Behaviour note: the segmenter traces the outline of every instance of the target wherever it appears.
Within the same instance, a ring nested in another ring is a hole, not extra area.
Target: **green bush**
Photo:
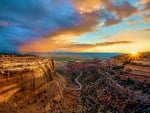
[[[134,83],[134,81],[132,79],[128,78],[127,80],[123,80],[119,81],[119,85],[120,84],[124,86],[127,86],[135,84]]]
[[[117,71],[124,68],[124,66],[114,66],[112,69],[116,71]]]
[[[123,63],[123,65],[130,64],[131,63],[130,60],[125,60]]]

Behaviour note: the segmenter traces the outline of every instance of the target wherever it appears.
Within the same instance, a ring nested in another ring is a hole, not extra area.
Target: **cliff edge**
[[[47,59],[35,56],[15,56],[1,55],[0,58],[0,102],[6,102],[10,100],[17,92],[21,92],[25,95],[31,93],[42,86],[48,82],[52,80],[52,76],[54,75],[54,63],[53,59]]]

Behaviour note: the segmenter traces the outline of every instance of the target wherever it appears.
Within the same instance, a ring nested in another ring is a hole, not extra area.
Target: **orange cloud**
[[[150,15],[144,15],[144,22],[150,22]]]
[[[104,2],[104,0],[76,0],[71,0],[73,4],[77,11],[81,14],[87,13],[91,13],[91,12],[99,10],[101,6]],[[105,1],[109,1],[107,0],[105,0]]]
[[[122,45],[120,44],[124,45],[132,43],[133,43],[135,42],[127,41],[116,41],[112,42],[104,42],[93,44],[75,44],[73,43],[67,46],[66,49],[68,48],[73,51],[77,52],[81,51],[82,52],[86,52],[84,51],[88,52],[90,52],[88,50],[93,50],[91,51],[90,51],[91,52],[95,49],[93,48],[98,48],[105,47],[109,46],[107,47],[114,45]]]
[[[150,2],[150,0],[141,0],[142,3],[145,4],[149,2]]]

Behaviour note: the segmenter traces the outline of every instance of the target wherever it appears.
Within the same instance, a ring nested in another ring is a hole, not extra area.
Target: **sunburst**
[[[134,60],[134,61],[139,59],[140,57],[140,53],[135,51],[131,52],[129,55],[129,59],[127,60]]]

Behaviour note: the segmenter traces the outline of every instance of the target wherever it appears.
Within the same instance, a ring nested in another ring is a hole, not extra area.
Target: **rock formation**
[[[52,80],[52,76],[54,75],[54,61],[51,59],[46,59],[33,56],[27,57],[12,57],[7,56],[3,57],[0,57],[0,60],[4,62],[0,64],[0,102],[7,101],[12,97],[15,93],[20,91],[24,93],[30,93],[34,91],[43,85],[51,80]],[[18,60],[20,59],[21,61]],[[31,62],[28,62],[29,61]]]

